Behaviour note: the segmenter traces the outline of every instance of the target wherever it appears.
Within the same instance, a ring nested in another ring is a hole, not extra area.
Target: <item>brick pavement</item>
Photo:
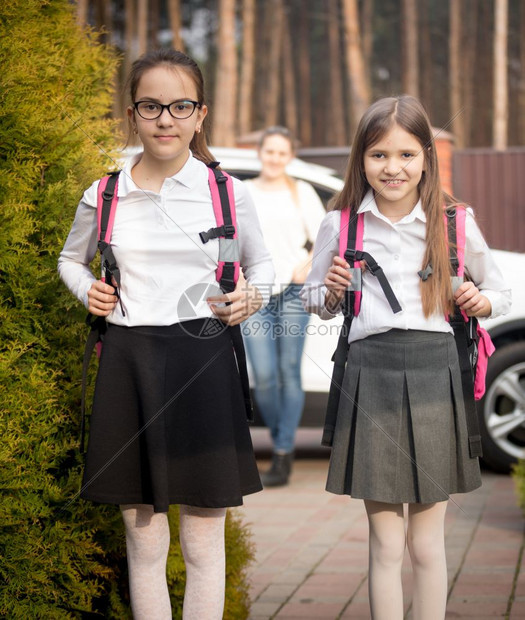
[[[251,527],[256,548],[256,561],[250,570],[252,602],[250,620],[289,619],[340,620],[369,618],[367,590],[367,525],[363,502],[342,496],[336,496],[323,491],[328,463],[326,458],[296,460],[290,486],[272,489],[245,498],[245,505],[240,510]],[[516,503],[512,478],[484,471],[482,488],[468,495],[455,495],[449,504],[446,520],[446,541],[449,577],[449,599],[446,619],[465,618],[480,620],[499,618],[514,620],[525,617],[525,564],[522,560],[524,541],[524,521]],[[408,557],[403,572],[406,618],[411,618],[411,578]],[[260,459],[261,469],[268,464]]]

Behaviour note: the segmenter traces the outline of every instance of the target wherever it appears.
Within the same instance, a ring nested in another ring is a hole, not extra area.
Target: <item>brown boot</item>
[[[274,453],[273,455],[270,469],[265,472],[260,476],[264,487],[270,487],[283,486],[288,484],[288,480],[291,472],[294,452],[282,454]]]

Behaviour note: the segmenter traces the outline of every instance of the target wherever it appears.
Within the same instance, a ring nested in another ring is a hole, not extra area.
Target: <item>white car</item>
[[[493,250],[493,254],[501,269],[507,282],[512,285],[513,303],[511,312],[505,316],[483,321],[483,325],[489,332],[497,350],[489,360],[487,378],[487,390],[484,398],[478,404],[483,446],[484,461],[496,471],[508,472],[512,464],[519,458],[525,457],[525,254]],[[309,323],[302,364],[303,386],[306,392],[306,403],[301,426],[322,427],[333,364],[330,360],[335,349],[342,318],[324,321],[313,315]],[[294,159],[287,169],[290,176],[307,181],[315,188],[326,207],[328,201],[334,194],[342,189],[343,181],[330,168]],[[211,151],[224,169],[242,180],[256,176],[260,170],[260,163],[254,149],[211,147]],[[137,149],[126,149],[127,157]]]

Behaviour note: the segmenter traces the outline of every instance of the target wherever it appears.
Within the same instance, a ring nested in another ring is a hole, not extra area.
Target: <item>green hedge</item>
[[[57,257],[66,237],[83,190],[112,164],[98,145],[113,152],[119,138],[115,121],[110,120],[113,75],[118,63],[116,55],[98,42],[96,34],[76,27],[73,4],[66,0],[10,0],[0,3],[0,239],[0,471],[0,618],[76,618],[98,613],[107,618],[129,618],[123,528],[117,507],[97,506],[77,499],[82,465],[78,447],[81,359],[86,333],[83,321],[85,312],[58,280],[56,272]],[[236,517],[228,517],[229,566],[227,618],[246,618],[248,603],[244,571],[253,554],[248,533]],[[169,576],[174,596],[174,610],[180,609],[183,567],[176,543],[169,558]],[[174,540],[178,526],[172,516]]]
[[[525,460],[521,459],[512,467],[512,476],[514,480],[518,502],[518,504],[524,513],[525,516]]]

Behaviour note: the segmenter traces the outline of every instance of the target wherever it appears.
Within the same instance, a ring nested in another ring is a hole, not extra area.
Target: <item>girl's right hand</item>
[[[341,257],[335,256],[325,278],[324,283],[327,288],[327,292],[325,298],[325,307],[328,309],[332,308],[334,309],[338,307],[342,300],[345,292],[351,281],[351,275],[349,269],[350,265]]]
[[[119,299],[115,293],[115,287],[99,280],[96,280],[92,285],[87,294],[88,298],[88,311],[95,316],[108,316],[113,311]]]

